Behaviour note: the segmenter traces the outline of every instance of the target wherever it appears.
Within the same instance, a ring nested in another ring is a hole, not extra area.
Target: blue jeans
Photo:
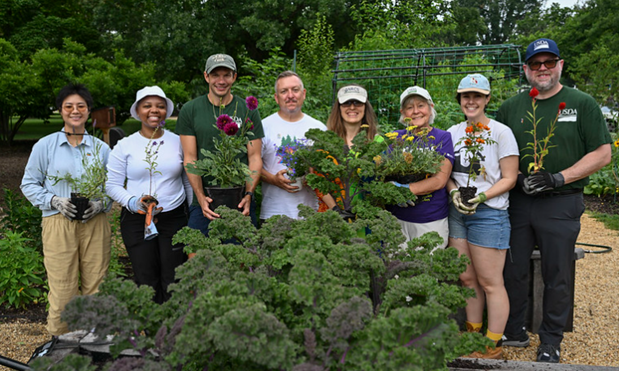
[[[510,232],[511,228],[508,211],[495,209],[483,204],[478,205],[475,214],[469,215],[465,215],[458,212],[451,203],[449,217],[449,237],[454,238],[466,239],[470,243],[482,247],[500,249],[508,249],[510,246]]]

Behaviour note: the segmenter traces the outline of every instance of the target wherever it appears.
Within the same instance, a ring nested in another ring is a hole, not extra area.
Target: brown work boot
[[[493,348],[487,346],[485,352],[482,352],[476,351],[468,355],[462,357],[465,358],[470,358],[491,359],[496,359],[498,360],[503,359],[502,348],[502,346],[496,346],[493,350]]]

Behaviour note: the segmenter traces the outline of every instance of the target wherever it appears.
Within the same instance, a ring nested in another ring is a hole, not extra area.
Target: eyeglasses
[[[360,102],[356,100],[350,100],[340,104],[341,106],[346,107],[354,106],[356,107],[360,107],[364,106],[364,103]]]
[[[70,113],[74,111],[76,109],[80,112],[85,112],[88,110],[88,106],[85,104],[79,104],[75,105],[71,104],[68,104],[63,106],[63,110],[68,113]]]
[[[557,63],[560,59],[550,59],[552,60],[547,60],[543,62],[536,61],[527,63],[530,69],[535,71],[540,69],[542,64],[548,69],[552,69],[556,67]]]

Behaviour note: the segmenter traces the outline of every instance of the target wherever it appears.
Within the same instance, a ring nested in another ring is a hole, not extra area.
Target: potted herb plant
[[[71,188],[71,201],[76,207],[77,211],[74,220],[82,220],[84,212],[87,208],[90,200],[102,200],[106,205],[109,201],[109,198],[105,192],[105,183],[107,179],[107,171],[100,155],[102,143],[98,142],[94,142],[94,146],[92,152],[87,151],[84,147],[80,147],[81,161],[84,172],[80,177],[75,177],[68,173],[61,175],[60,174],[52,175],[47,174],[47,176],[55,185],[62,181],[67,182]]]
[[[189,173],[209,178],[208,185],[203,187],[206,194],[214,200],[210,207],[214,210],[221,205],[225,205],[235,210],[242,199],[246,182],[252,182],[251,173],[248,165],[240,160],[240,156],[247,153],[248,136],[253,136],[253,123],[248,117],[250,111],[257,110],[258,102],[255,97],[249,95],[246,99],[246,105],[249,110],[243,122],[239,125],[228,114],[220,114],[215,122],[219,133],[219,138],[213,138],[215,151],[201,149],[203,158],[187,165],[186,168]]]

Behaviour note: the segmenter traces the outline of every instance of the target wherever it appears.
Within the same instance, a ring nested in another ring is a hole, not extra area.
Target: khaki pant
[[[44,257],[44,264],[47,272],[49,288],[48,298],[49,306],[47,329],[51,335],[60,335],[68,332],[68,325],[59,318],[66,304],[75,296],[79,294],[79,281],[81,277],[81,295],[90,295],[96,293],[107,271],[110,259],[111,239],[111,229],[105,213],[101,213],[86,223],[79,221],[70,221],[60,214],[42,218],[42,237]]]

